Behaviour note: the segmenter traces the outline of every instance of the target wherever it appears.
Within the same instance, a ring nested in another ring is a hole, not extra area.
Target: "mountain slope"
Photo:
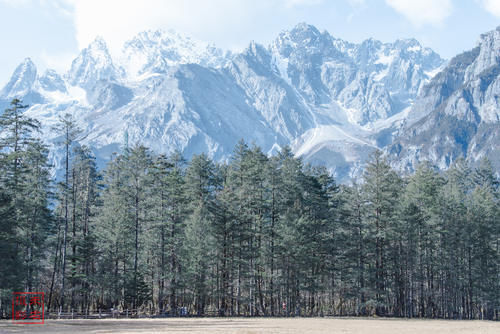
[[[287,144],[307,162],[325,164],[342,182],[358,174],[364,161],[375,148],[384,148],[400,161],[394,164],[400,168],[412,169],[422,159],[431,159],[444,168],[460,153],[476,158],[497,152],[498,120],[498,31],[483,35],[477,48],[454,59],[448,64],[430,49],[423,47],[414,39],[384,43],[372,39],[356,44],[339,39],[302,22],[292,29],[281,33],[268,48],[252,41],[241,53],[230,53],[172,31],[142,32],[125,43],[121,54],[113,59],[104,40],[99,37],[78,55],[65,75],[49,70],[40,75],[31,60],[27,59],[16,69],[10,81],[0,93],[0,107],[5,107],[14,96],[32,105],[27,112],[41,121],[44,127],[44,138],[52,145],[51,156],[57,168],[60,158],[56,135],[50,129],[60,114],[72,113],[83,130],[81,142],[92,147],[102,167],[114,151],[119,151],[126,136],[131,144],[143,144],[159,152],[182,151],[188,158],[195,153],[206,152],[218,161],[227,159],[240,138],[261,146],[265,152],[272,153]],[[432,141],[426,140],[430,133],[437,135]]]
[[[500,170],[500,94],[500,27],[495,30],[481,36],[477,45],[473,50],[461,54],[452,59],[447,67],[440,73],[424,88],[423,93],[415,105],[413,112],[422,114],[423,109],[432,110],[420,119],[410,119],[403,132],[387,150],[394,158],[394,165],[402,169],[412,170],[420,160],[429,160],[441,168],[445,169],[455,160],[462,156],[474,163],[484,157],[488,157],[496,168]]]

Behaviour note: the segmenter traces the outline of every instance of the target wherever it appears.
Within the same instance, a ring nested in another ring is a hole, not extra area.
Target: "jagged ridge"
[[[496,32],[483,35],[478,48],[460,57],[469,60],[452,59],[445,71],[438,74],[446,62],[430,49],[423,47],[414,39],[384,43],[371,39],[355,44],[336,38],[302,22],[292,29],[281,33],[268,48],[253,42],[243,52],[233,54],[174,32],[150,31],[141,33],[125,43],[121,55],[115,59],[111,56],[103,39],[98,38],[79,54],[66,74],[62,75],[50,70],[40,76],[29,58],[18,67],[0,95],[0,105],[5,106],[12,97],[20,97],[33,106],[27,111],[45,125],[44,137],[53,143],[56,139],[49,129],[61,113],[69,112],[75,116],[84,132],[83,142],[93,147],[102,165],[120,146],[127,131],[130,143],[142,143],[160,152],[182,151],[187,157],[195,153],[206,152],[215,159],[226,159],[237,141],[241,138],[259,145],[269,154],[285,145],[292,145],[295,152],[307,161],[326,164],[342,181],[357,173],[365,158],[376,148],[384,148],[407,163],[394,163],[401,168],[412,168],[421,157],[406,158],[405,152],[419,139],[407,135],[426,122],[441,124],[431,119],[438,109],[453,116],[457,110],[444,107],[444,102],[467,91],[471,99],[455,97],[455,104],[463,100],[470,103],[461,109],[465,115],[476,115],[483,123],[498,124],[498,107],[492,102],[498,89],[498,48]],[[490,138],[494,129],[484,127],[475,131]],[[479,148],[482,144],[476,141],[475,149],[465,154],[486,154]],[[54,165],[58,165],[58,150],[52,147]],[[440,165],[445,169],[453,156]],[[468,148],[472,138],[466,137]]]

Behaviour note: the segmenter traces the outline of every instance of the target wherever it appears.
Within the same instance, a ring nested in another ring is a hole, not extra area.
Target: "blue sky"
[[[282,30],[289,29],[299,22],[306,22],[337,37],[356,42],[372,37],[387,42],[400,38],[414,37],[426,46],[431,47],[443,57],[448,58],[474,46],[479,35],[500,25],[500,0],[209,0],[141,0],[137,1],[119,0],[0,0],[0,44],[2,48],[0,55],[0,88],[6,83],[17,65],[26,57],[31,57],[40,71],[50,67],[62,72],[67,70],[73,58],[99,34],[105,39],[113,52],[117,52],[125,40],[129,39],[137,32],[149,29],[174,29],[201,40],[211,42],[224,49],[243,49],[252,39],[267,46]]]

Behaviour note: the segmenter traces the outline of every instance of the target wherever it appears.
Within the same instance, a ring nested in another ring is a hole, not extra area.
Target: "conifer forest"
[[[338,184],[325,168],[306,165],[286,147],[274,156],[268,156],[259,147],[243,141],[236,143],[230,160],[221,164],[202,154],[186,159],[179,153],[168,155],[157,154],[140,144],[126,145],[112,157],[104,170],[98,169],[92,151],[81,143],[80,131],[71,115],[62,116],[52,130],[60,133],[59,149],[65,153],[56,178],[48,159],[49,149],[40,137],[40,123],[24,114],[26,106],[15,99],[0,117],[0,316],[9,317],[13,291],[44,291],[46,311],[71,310],[85,312],[101,309],[134,309],[149,315],[180,315],[181,311],[193,315],[244,316],[376,316],[498,320],[500,316],[500,198],[499,179],[486,159],[472,165],[459,158],[445,173],[423,162],[414,173],[405,175],[393,170],[381,151],[374,152],[362,175],[347,185]]]

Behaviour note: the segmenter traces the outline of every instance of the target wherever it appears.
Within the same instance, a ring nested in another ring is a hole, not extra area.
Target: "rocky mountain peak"
[[[1,91],[0,96],[4,96],[6,98],[12,98],[16,97],[21,96],[28,93],[31,89],[36,80],[37,76],[37,69],[33,61],[29,58],[25,58],[22,63],[20,63],[14,71],[9,81],[6,85]]]
[[[290,30],[290,35],[296,38],[313,37],[319,37],[321,34],[319,30],[314,26],[306,23],[307,22],[300,22],[294,27]]]
[[[78,57],[71,63],[71,68],[67,74],[68,81],[73,85],[79,86],[85,89],[90,89],[93,84],[100,80],[117,80],[120,76],[119,71],[115,68],[106,43],[103,38],[98,36],[94,41],[90,43],[88,47],[82,50]]]
[[[500,90],[500,31],[497,29],[481,35],[477,46],[452,58],[444,69],[433,78],[426,86],[410,111],[405,128],[395,140],[388,150],[396,158],[394,163],[397,168],[412,170],[420,161],[427,160],[445,170],[459,157],[463,157],[474,163],[486,156],[490,158],[497,169],[500,168],[500,161],[497,157],[500,153],[500,133],[498,125],[500,121],[500,101],[498,97]]]
[[[63,79],[55,70],[51,69],[47,69],[44,73],[43,75],[38,78],[38,81],[42,89],[46,91],[57,91],[66,92],[66,85]]]
[[[479,48],[479,53],[474,61],[472,65],[467,71],[465,75],[466,79],[470,80],[475,77],[478,77],[482,72],[487,70],[500,64],[500,26],[493,30],[483,34],[482,33],[477,43],[477,47]]]
[[[278,37],[273,42],[270,47],[270,49],[275,50],[285,57],[289,57],[292,52],[298,52],[302,54],[307,54],[319,53],[334,47],[333,39],[328,32],[321,33],[315,26],[305,23],[300,23],[290,30],[286,30],[280,33]]]
[[[140,33],[130,40],[125,43],[119,61],[121,65],[126,71],[129,76],[136,77],[149,73],[165,73],[168,67],[183,64],[198,64],[209,67],[220,67],[228,61],[229,54],[211,44],[200,41],[172,30],[149,30]]]
[[[498,29],[482,36],[478,48],[452,59],[445,70],[436,75],[443,68],[444,60],[414,39],[398,40],[389,44],[371,38],[359,44],[341,40],[304,22],[289,30],[285,30],[266,48],[254,41],[241,53],[229,54],[208,43],[202,42],[173,31],[146,31],[138,34],[125,43],[120,55],[112,60],[104,39],[97,38],[77,56],[67,74],[62,77],[51,69],[39,77],[31,60],[21,63],[0,97],[0,106],[7,105],[9,92],[20,92],[16,96],[33,106],[28,112],[45,124],[52,124],[61,112],[70,112],[78,116],[79,125],[87,135],[84,143],[94,150],[102,167],[111,153],[120,147],[125,129],[130,133],[130,138],[162,153],[178,149],[189,158],[191,154],[205,152],[215,159],[224,159],[240,138],[260,145],[265,152],[274,152],[285,145],[291,145],[295,153],[308,162],[325,164],[341,180],[346,180],[363,162],[375,148],[389,147],[403,133],[416,135],[398,140],[402,147],[415,147],[423,143],[418,154],[413,156],[396,145],[391,151],[412,166],[425,156],[428,147],[437,148],[427,156],[446,151],[448,161],[467,147],[477,147],[466,154],[476,155],[487,154],[483,138],[497,138],[491,135],[498,123],[500,107],[496,101],[500,87],[498,60]],[[460,142],[460,150],[425,145],[425,127],[443,135],[431,140],[451,148],[453,141]],[[430,113],[435,115],[415,128],[411,126]],[[481,136],[474,134],[478,125],[483,127]],[[53,139],[49,131],[46,138],[49,142]]]

